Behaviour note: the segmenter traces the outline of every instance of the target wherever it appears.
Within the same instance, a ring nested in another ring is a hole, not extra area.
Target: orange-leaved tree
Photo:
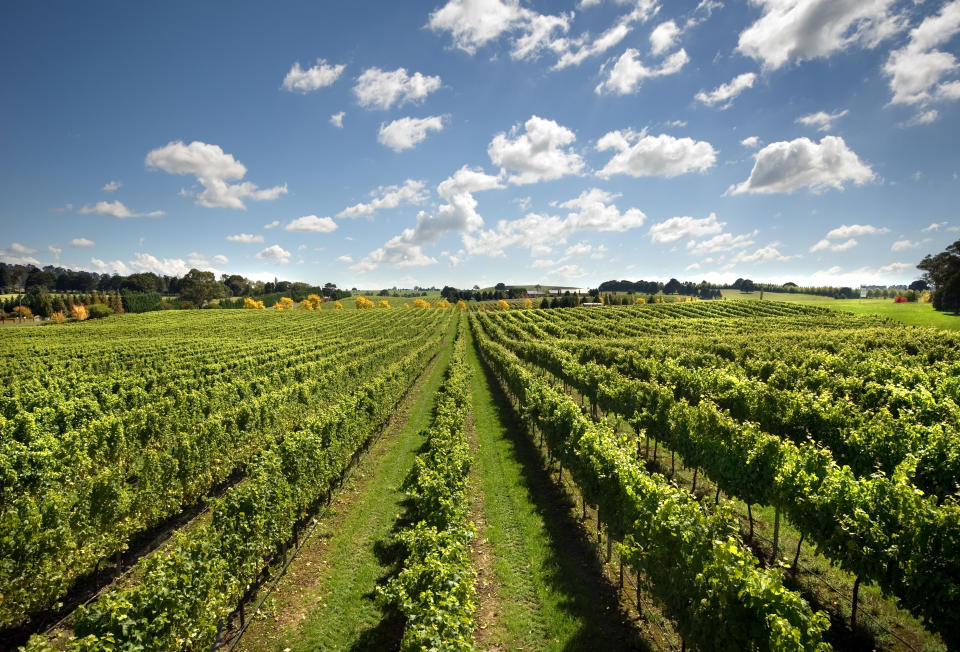
[[[87,319],[89,315],[87,309],[83,304],[78,303],[74,304],[70,311],[70,316],[74,319],[78,321],[83,321]]]

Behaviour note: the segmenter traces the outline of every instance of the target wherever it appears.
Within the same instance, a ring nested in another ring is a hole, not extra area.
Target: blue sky
[[[960,0],[775,0],[727,1],[585,0],[562,3],[500,0],[438,0],[400,3],[88,2],[6,2],[0,10],[0,176],[0,261],[61,265],[101,272],[182,274],[190,268],[355,287],[543,283],[591,286],[610,278],[725,281],[739,277],[817,285],[907,282],[919,276],[914,263],[960,238],[960,112]]]

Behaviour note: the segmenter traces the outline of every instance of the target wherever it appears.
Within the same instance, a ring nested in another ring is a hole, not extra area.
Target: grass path
[[[265,604],[260,616],[252,623],[237,650],[378,650],[394,648],[402,632],[402,624],[385,619],[374,598],[374,587],[391,569],[389,545],[391,531],[402,508],[403,494],[399,487],[412,466],[416,453],[423,443],[419,431],[430,423],[435,394],[440,385],[451,354],[453,319],[451,328],[439,354],[413,386],[380,440],[374,444],[344,488],[334,500],[331,510]]]
[[[571,517],[569,500],[562,494],[542,466],[539,454],[513,417],[513,410],[481,365],[471,339],[467,356],[472,368],[472,438],[476,451],[473,467],[475,488],[481,493],[482,524],[478,544],[491,568],[481,568],[479,627],[476,638],[479,648],[511,650],[636,649],[645,647],[634,629],[621,614],[616,589],[603,579],[601,566],[583,535],[582,525]]]

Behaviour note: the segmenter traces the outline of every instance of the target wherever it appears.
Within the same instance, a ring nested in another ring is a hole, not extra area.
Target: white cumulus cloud
[[[641,226],[647,217],[640,209],[632,208],[622,211],[613,203],[618,196],[597,188],[593,188],[583,192],[578,197],[555,205],[571,210],[566,217],[530,213],[520,219],[510,221],[502,220],[498,222],[496,228],[463,235],[465,253],[472,255],[504,256],[507,248],[513,246],[527,246],[533,255],[543,255],[549,252],[549,247],[544,247],[542,242],[563,243],[571,235],[580,231],[621,232]],[[586,253],[583,243],[569,247],[564,257],[549,263],[554,264],[565,261],[571,256]]]
[[[711,144],[705,141],[696,141],[688,137],[678,138],[665,134],[654,136],[648,135],[645,130],[639,133],[629,130],[623,131],[617,130],[606,134],[599,140],[596,146],[597,151],[615,150],[615,154],[597,174],[604,179],[617,174],[624,174],[635,177],[656,176],[670,178],[695,171],[703,172],[713,166],[716,160],[716,151]]]
[[[120,188],[124,184],[117,180],[111,180],[104,185],[101,190],[105,192],[114,192]]]
[[[442,86],[440,76],[426,76],[419,72],[409,75],[404,67],[388,72],[374,66],[366,70],[357,78],[353,91],[360,105],[365,108],[386,110],[395,104],[399,105],[422,100]]]
[[[659,24],[651,33],[649,38],[651,45],[651,50],[654,55],[660,54],[673,47],[681,31],[673,20],[669,20]]]
[[[835,113],[829,113],[821,111],[803,116],[797,118],[796,122],[805,126],[813,127],[823,132],[830,131],[833,126],[833,122],[843,117],[848,114],[848,110],[843,110]]]
[[[960,31],[960,0],[953,0],[944,4],[937,15],[927,16],[918,26],[911,30],[907,45],[891,53],[884,67],[893,95],[890,103],[924,106],[934,101],[950,101],[960,98],[960,81],[941,82],[944,76],[957,73],[958,64],[954,55],[936,48],[949,40]],[[938,111],[930,109],[920,112],[903,126],[927,124],[936,120],[939,116]]]
[[[730,233],[721,233],[711,238],[699,241],[693,240],[688,241],[687,246],[688,251],[694,255],[700,256],[712,253],[726,252],[748,247],[756,243],[754,239],[760,231],[756,230],[747,234],[734,235]]]
[[[750,136],[740,141],[740,143],[743,147],[751,149],[755,149],[761,145],[761,140],[756,136]]]
[[[484,223],[482,216],[476,210],[478,203],[472,193],[480,191],[503,187],[500,177],[486,174],[480,168],[474,169],[464,166],[437,186],[437,194],[445,201],[434,214],[423,210],[418,214],[415,227],[405,229],[398,235],[392,238],[383,246],[373,251],[353,265],[351,269],[362,273],[371,271],[383,263],[390,263],[399,268],[407,268],[435,264],[436,259],[423,253],[422,245],[435,242],[448,232],[469,232],[481,228]]]
[[[343,128],[343,119],[345,115],[344,110],[339,112],[331,115],[329,119],[330,124],[337,128]]]
[[[395,208],[402,203],[418,204],[424,202],[429,196],[429,191],[425,189],[425,182],[408,178],[402,185],[381,186],[370,192],[371,201],[367,203],[359,203],[348,207],[335,216],[339,218],[355,218],[373,215],[378,210]]]
[[[106,215],[121,219],[141,217],[159,217],[165,215],[164,211],[160,210],[143,213],[133,212],[118,200],[112,202],[100,201],[92,205],[86,205],[79,209],[79,213],[84,214],[95,214]]]
[[[766,69],[776,69],[788,63],[827,57],[854,46],[871,48],[903,28],[903,19],[890,11],[896,0],[751,0],[751,3],[762,8],[763,15],[739,35],[738,52],[760,61]]]
[[[546,119],[534,115],[524,123],[524,132],[520,132],[519,124],[512,127],[509,134],[501,132],[495,136],[488,146],[488,154],[492,162],[503,169],[513,172],[508,178],[509,182],[520,185],[561,178],[562,176],[579,174],[584,166],[584,161],[570,146],[576,139],[574,132],[552,120]]]
[[[72,239],[69,243],[71,247],[79,247],[77,248],[91,247],[95,246],[95,242],[91,240],[86,238],[81,237]]]
[[[290,261],[291,253],[285,250],[278,245],[273,245],[262,250],[256,254],[256,257],[261,259],[270,260],[278,264],[288,264]]]
[[[427,138],[429,131],[442,131],[444,126],[442,116],[433,116],[425,118],[419,118],[405,117],[386,124],[381,124],[377,140],[382,144],[398,152],[413,148]]]
[[[743,251],[737,252],[729,261],[728,267],[744,263],[761,263],[790,260],[793,256],[788,256],[781,253],[777,247],[782,246],[777,242],[773,242],[750,253]]]
[[[842,242],[831,242],[828,238],[823,238],[808,249],[811,253],[828,250],[835,252],[840,252],[848,250],[856,246],[858,243],[856,239],[850,238]]]
[[[870,225],[851,224],[853,225],[842,225],[829,231],[826,236],[827,239],[842,239],[867,235],[875,235],[887,233],[891,230],[886,227],[878,227]]]
[[[628,48],[610,69],[605,80],[595,87],[595,93],[600,94],[607,94],[623,95],[635,92],[646,79],[675,74],[681,70],[690,59],[684,49],[678,50],[661,62],[659,66],[649,67],[641,61],[639,51],[633,48]]]
[[[719,104],[721,109],[725,109],[732,105],[733,100],[745,90],[752,87],[757,77],[756,73],[748,72],[736,76],[730,82],[722,84],[714,90],[709,92],[701,91],[696,94],[695,99],[703,104],[710,106],[714,106]]]
[[[771,143],[755,154],[755,163],[748,180],[728,188],[727,194],[762,193],[791,193],[802,188],[808,188],[815,193],[830,188],[842,190],[846,181],[861,185],[874,179],[875,175],[869,166],[863,163],[839,136],[825,136],[818,144],[806,138]]]
[[[708,217],[699,219],[688,216],[673,217],[651,226],[648,233],[651,238],[652,242],[660,244],[674,242],[685,239],[694,239],[709,235],[713,235],[721,233],[726,223],[718,221],[716,213],[710,213]]]
[[[315,215],[308,215],[294,219],[284,227],[285,230],[295,232],[307,232],[328,233],[338,229],[337,223],[329,217],[324,217],[320,218]]]
[[[148,169],[159,169],[171,174],[186,175],[191,173],[204,188],[199,194],[184,190],[180,194],[194,197],[196,204],[207,207],[227,207],[237,209],[245,209],[244,199],[259,201],[274,200],[288,191],[286,185],[263,189],[249,181],[229,183],[243,179],[247,171],[246,167],[231,155],[224,152],[219,146],[196,141],[186,145],[181,141],[171,141],[166,146],[150,151],[144,160]]]
[[[907,239],[902,239],[894,242],[891,247],[891,251],[902,251],[908,249],[921,247],[921,243]]]
[[[263,243],[265,238],[261,235],[257,235],[245,233],[239,233],[241,234],[227,235],[226,240],[233,242],[249,244],[256,243]]]
[[[282,85],[284,89],[291,92],[308,93],[333,84],[339,77],[345,68],[344,64],[331,65],[324,59],[318,58],[315,66],[305,70],[301,69],[299,62],[295,62],[285,77]]]

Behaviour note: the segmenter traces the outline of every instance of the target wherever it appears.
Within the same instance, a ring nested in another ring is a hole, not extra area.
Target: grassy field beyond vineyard
[[[545,310],[520,308],[474,312],[391,297],[391,309],[166,311],[0,332],[0,649],[53,650],[662,650],[944,650],[960,648],[960,336],[952,319],[920,304],[848,300],[757,292],[717,301]]]

